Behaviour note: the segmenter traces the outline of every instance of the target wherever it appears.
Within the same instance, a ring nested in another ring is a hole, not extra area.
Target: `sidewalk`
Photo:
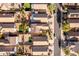
[[[52,56],[54,56],[54,35],[53,37],[54,29],[54,15],[52,13],[52,18],[48,19],[50,29],[51,29],[52,40],[49,40],[49,42],[51,45],[50,44],[49,49],[53,50],[52,51],[51,57]]]

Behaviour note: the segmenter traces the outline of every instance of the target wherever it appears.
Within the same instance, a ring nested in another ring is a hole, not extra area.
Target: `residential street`
[[[61,46],[63,46],[65,44],[64,41],[65,37],[63,36],[62,25],[62,23],[60,29],[61,31]],[[58,4],[56,4],[57,8],[60,10],[61,16],[61,23],[62,21],[62,19],[64,10],[62,10],[61,6]],[[61,53],[59,54],[64,55],[64,52],[62,51],[62,47],[61,50],[60,48],[61,52]]]
[[[61,52],[60,51],[61,49],[59,47],[59,40],[61,37],[60,33],[61,35],[61,29],[60,31],[59,25],[57,21],[57,12],[52,14],[52,18],[49,19],[49,22],[52,24],[49,25],[52,32],[52,36],[53,40],[52,38],[53,43],[52,41],[52,47],[51,47],[53,52],[52,55],[55,56],[60,56]],[[55,37],[54,35],[55,33]]]
[[[55,35],[54,40],[54,56],[60,56],[61,50],[60,52],[59,44],[59,40],[61,37],[60,33],[61,35],[61,29],[60,31],[59,24],[57,22],[57,17],[56,19],[57,15],[55,13],[54,18],[54,31]]]

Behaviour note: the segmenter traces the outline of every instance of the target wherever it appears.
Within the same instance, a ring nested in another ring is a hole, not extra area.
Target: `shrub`
[[[48,8],[50,12],[51,13],[55,13],[56,8],[55,4],[48,4]]]
[[[64,48],[64,51],[65,55],[70,55],[70,50],[68,48]]]
[[[32,42],[32,37],[29,37],[29,42]]]
[[[64,27],[62,27],[64,32],[68,32],[70,29],[70,24],[66,21],[65,20],[62,26]]]

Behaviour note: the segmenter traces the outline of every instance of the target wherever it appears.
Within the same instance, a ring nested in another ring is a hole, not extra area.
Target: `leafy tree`
[[[70,51],[69,48],[64,48],[64,51],[65,55],[70,55]]]
[[[24,7],[23,5],[24,9],[28,8],[26,9],[30,8],[31,8],[31,7],[30,3],[24,3]]]
[[[62,27],[64,32],[68,32],[70,29],[70,24],[68,22],[64,21],[65,22],[61,25],[64,27]]]
[[[32,42],[32,37],[29,37],[29,42]]]
[[[51,14],[55,12],[56,8],[55,4],[48,4],[48,8]]]
[[[79,55],[79,51],[77,51],[78,56]]]

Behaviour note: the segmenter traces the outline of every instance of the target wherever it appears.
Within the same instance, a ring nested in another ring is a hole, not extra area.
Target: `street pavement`
[[[57,12],[52,14],[52,18],[49,19],[49,22],[53,23],[51,25],[50,23],[50,28],[52,32],[52,36],[53,40],[52,38],[53,43],[52,41],[52,46],[49,47],[49,49],[51,49],[53,51],[51,55],[56,56],[60,56],[61,54],[61,48],[59,48],[59,41],[61,38],[61,28],[60,28],[58,23],[57,20]],[[60,8],[61,9],[59,5],[57,4],[56,3],[57,8]],[[55,37],[54,35],[55,33]],[[60,15],[61,15],[61,14],[60,13]]]
[[[57,21],[57,16],[55,12],[54,19],[54,31],[55,35],[54,40],[54,56],[60,56],[61,52],[60,48],[59,47],[59,39],[61,39],[61,31],[59,27],[59,25]]]
[[[49,25],[52,32],[51,35],[52,33],[52,39],[53,37],[52,42],[52,46],[49,47],[49,49],[51,49],[53,51],[51,55],[56,56],[60,56],[61,51],[60,53],[59,42],[60,37],[61,39],[61,32],[59,26],[59,24],[57,22],[57,17],[56,13],[54,14],[52,14],[52,18],[48,19],[50,20],[48,21],[52,23]],[[54,38],[54,34],[55,32],[55,36]]]

